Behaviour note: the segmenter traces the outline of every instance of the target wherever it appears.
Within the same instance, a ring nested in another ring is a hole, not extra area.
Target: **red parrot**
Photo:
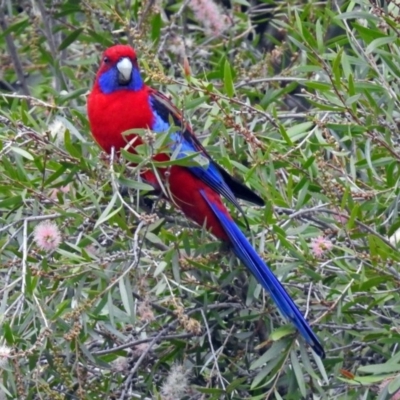
[[[222,201],[221,195],[236,206],[244,215],[237,198],[249,201],[262,206],[263,200],[212,160],[210,156],[193,133],[190,126],[182,122],[182,115],[169,99],[156,90],[143,83],[134,49],[126,45],[115,45],[105,51],[91,92],[88,98],[88,114],[92,135],[101,148],[109,154],[113,147],[117,152],[131,142],[130,152],[135,152],[134,147],[143,143],[138,135],[122,135],[127,131],[133,129],[149,129],[156,133],[168,132],[172,122],[179,130],[170,134],[170,152],[178,153],[177,159],[195,153],[205,161],[199,166],[186,167],[174,165],[168,169],[160,168],[158,173],[168,189],[168,195],[173,203],[180,208],[187,217],[201,226],[205,226],[214,235],[221,240],[228,243],[235,254],[252,273],[265,290],[267,290],[283,315],[293,323],[305,340],[318,355],[323,358],[325,353],[319,340],[280,282],[256,252],[232,218]],[[157,189],[161,189],[157,177],[151,170],[145,170],[141,177]],[[168,153],[161,153],[154,156],[155,161],[166,161],[170,159]]]

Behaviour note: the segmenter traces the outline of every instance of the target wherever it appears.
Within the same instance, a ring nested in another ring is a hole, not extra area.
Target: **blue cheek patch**
[[[112,93],[116,88],[118,86],[118,82],[116,70],[112,68],[101,75],[99,79],[99,84],[102,92],[106,94]]]
[[[132,75],[132,79],[128,85],[120,85],[118,82],[118,71],[116,65],[107,71],[102,74],[99,78],[99,83],[101,90],[104,94],[109,94],[115,91],[120,90],[131,90],[135,91],[140,90],[143,86],[143,82],[140,73],[139,68],[133,67]]]
[[[130,83],[129,88],[135,90],[140,90],[143,86],[143,82],[141,77],[140,72],[138,68],[134,66],[133,69],[133,73],[132,71],[133,78]]]

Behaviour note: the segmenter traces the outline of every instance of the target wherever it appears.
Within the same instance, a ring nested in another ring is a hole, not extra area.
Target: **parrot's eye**
[[[109,58],[108,57],[104,57],[103,60],[104,63],[108,63],[109,62]]]

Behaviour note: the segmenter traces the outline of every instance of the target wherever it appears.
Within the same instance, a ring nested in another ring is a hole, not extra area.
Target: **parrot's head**
[[[137,61],[136,53],[132,47],[125,45],[116,45],[107,49],[103,54],[100,67],[96,78],[96,82],[99,86],[101,91],[106,94],[112,93],[119,90],[131,90],[135,91],[139,90],[143,87],[143,83]]]

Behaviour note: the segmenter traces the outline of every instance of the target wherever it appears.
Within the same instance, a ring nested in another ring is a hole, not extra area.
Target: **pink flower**
[[[183,58],[185,55],[185,43],[180,36],[176,36],[172,38],[168,47],[168,50],[174,54],[178,55]]]
[[[317,257],[321,257],[325,252],[330,250],[333,246],[332,242],[322,236],[320,236],[316,238],[313,238],[311,243],[311,247],[313,254]]]
[[[149,353],[149,343],[143,343],[136,345],[132,350],[132,358],[135,360],[139,359],[143,354],[143,353]],[[150,354],[146,354],[148,355]]]
[[[57,199],[57,193],[61,192],[62,193],[67,193],[71,190],[70,189],[69,185],[65,185],[67,186],[60,186],[62,187],[52,189],[50,193],[50,199],[54,200]]]
[[[172,400],[181,399],[185,394],[189,388],[188,371],[181,365],[176,364],[171,367],[170,371],[161,388],[161,400]]]
[[[138,307],[137,312],[141,320],[148,321],[153,321],[155,318],[154,314],[150,306],[148,301],[142,301],[144,302],[140,302]]]
[[[213,0],[190,0],[188,4],[192,10],[196,19],[204,25],[207,34],[211,36],[213,35],[217,36],[223,32],[227,28],[226,17],[222,14],[220,10]]]
[[[341,224],[343,224],[343,225],[347,223],[349,219],[349,217],[343,214],[344,212],[339,209],[335,211],[337,211],[337,214],[334,214],[334,219]]]
[[[11,357],[11,348],[8,347],[4,345],[0,345],[0,369],[3,369],[8,363],[8,361]]]
[[[61,235],[59,230],[56,224],[50,221],[44,221],[37,225],[34,231],[34,240],[39,248],[46,251],[51,251],[55,249],[60,245],[61,241]]]
[[[127,357],[119,356],[118,358],[111,362],[111,365],[114,371],[118,372],[122,372],[129,371],[129,361]]]

